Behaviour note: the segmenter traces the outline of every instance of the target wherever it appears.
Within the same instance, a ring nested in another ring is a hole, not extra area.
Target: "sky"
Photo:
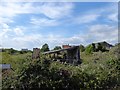
[[[0,46],[4,48],[12,48],[20,50],[20,49],[25,48],[31,49],[35,47],[41,48],[43,44],[47,43],[49,45],[50,49],[54,48],[56,46],[60,46],[64,44],[77,45],[83,44],[85,46],[91,43],[96,42],[106,41],[109,43],[114,44],[118,42],[118,17],[117,19],[118,13],[118,3],[116,2],[2,2],[0,5],[0,35],[1,41]]]

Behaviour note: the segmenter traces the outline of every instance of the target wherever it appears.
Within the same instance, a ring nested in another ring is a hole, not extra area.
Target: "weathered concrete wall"
[[[33,50],[32,59],[36,59],[40,58],[40,49],[36,48],[33,48]]]
[[[72,60],[80,61],[80,52],[79,47],[75,47],[77,48],[71,50],[67,50],[67,58],[69,61],[67,62],[72,63],[75,62]]]

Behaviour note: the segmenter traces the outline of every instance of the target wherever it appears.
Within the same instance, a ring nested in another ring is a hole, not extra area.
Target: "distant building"
[[[27,49],[21,49],[21,51],[30,51]]]
[[[95,48],[97,48],[101,45],[104,49],[109,50],[114,46],[110,44],[104,41],[104,42],[93,43],[95,44]]]
[[[62,48],[65,49],[72,47],[68,45],[70,44],[66,45],[62,45]]]

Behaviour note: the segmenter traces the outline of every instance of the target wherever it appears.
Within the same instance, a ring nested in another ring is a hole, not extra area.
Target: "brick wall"
[[[63,50],[64,49],[69,48],[72,46],[66,45],[62,45]]]

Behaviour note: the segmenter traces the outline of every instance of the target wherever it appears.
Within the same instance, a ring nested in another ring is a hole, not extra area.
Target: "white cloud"
[[[0,17],[0,24],[7,23],[12,23],[15,22],[11,19],[13,18],[1,17]]]
[[[22,36],[13,38],[13,40],[18,41],[23,41],[30,42],[28,41],[32,42],[40,39],[38,38],[41,38],[41,35],[39,34],[32,34],[28,35],[25,35],[21,37]]]
[[[49,2],[44,3],[40,2],[39,3],[27,2],[1,2],[0,9],[0,24],[4,24],[2,23],[7,24],[15,22],[14,23],[17,21],[14,21],[14,18],[19,15],[22,14],[30,14],[45,15],[45,17],[49,17],[47,18],[39,18],[39,19],[35,17],[31,19],[31,23],[35,25],[48,26],[55,26],[59,24],[59,20],[57,19],[64,18],[64,16],[67,16],[68,17],[72,11],[73,5],[72,3],[59,3],[51,2],[47,3]]]
[[[41,12],[39,13],[42,14],[46,16],[47,17],[42,18],[44,17],[38,17],[40,18],[34,17],[31,18],[31,23],[38,26],[56,26],[60,24],[61,22],[59,19],[63,18],[68,17],[71,15],[73,6],[75,6],[71,3],[41,3],[41,4],[37,10]]]
[[[11,38],[9,37],[10,38],[5,38],[5,36],[2,40],[2,46],[4,47],[11,48],[12,47],[16,49],[27,48],[31,49],[35,46],[39,46],[38,45],[37,39],[38,41],[40,39],[40,35],[38,35],[34,34],[36,35],[32,34],[30,35],[16,36],[15,36]]]
[[[45,36],[46,35],[36,34],[28,34],[30,35],[25,35],[21,37],[16,37],[12,39],[13,44],[17,45],[14,47],[21,49],[19,48],[26,47],[32,49],[34,47],[40,47],[45,43],[47,43],[51,45],[52,43],[52,45],[55,44],[59,44],[55,42],[59,40],[57,40],[58,38],[58,36],[50,34]]]
[[[55,26],[59,24],[60,23],[56,20],[53,20],[45,18],[31,18],[31,23],[38,26]]]
[[[116,21],[117,23],[118,19],[118,14],[117,13],[113,13],[113,14],[108,15],[108,19],[110,19],[112,21]]]
[[[90,30],[88,35],[90,40],[92,38],[94,42],[103,41],[107,41],[111,43],[113,43],[117,42],[118,38],[118,30],[116,26],[104,25],[94,25],[90,27]]]
[[[10,28],[9,30],[9,25],[8,25],[4,23],[0,24],[0,30],[1,28],[0,35],[1,38],[6,36],[7,37],[6,33],[10,32],[11,30]]]
[[[71,3],[40,3],[39,1],[39,5],[33,5],[36,3],[26,3],[18,2],[20,3],[16,2],[2,2],[0,8],[0,16],[7,17],[11,17],[15,16],[19,14],[25,14],[29,13],[30,15],[30,13],[37,14],[43,14],[48,17],[51,18],[59,18],[69,14],[70,13],[72,8],[73,8],[73,4]]]
[[[9,48],[13,47],[17,47],[17,45],[20,46],[19,43],[15,43],[13,40],[14,37],[19,37],[24,34],[22,29],[19,27],[13,28],[9,28],[11,27],[7,24],[3,23],[4,24],[1,24],[0,30],[1,28],[0,35],[0,39],[1,37],[0,42],[0,43],[2,46],[3,47],[9,47]]]
[[[75,6],[71,3],[40,3],[40,5],[33,5],[33,3],[5,3],[0,6],[0,25],[1,23],[0,32],[0,39],[1,37],[3,41],[3,45],[1,46],[8,47],[14,47],[18,49],[19,48],[26,47],[31,49],[34,47],[39,47],[45,43],[48,43],[52,49],[55,45],[69,44],[73,44],[77,45],[81,44],[85,44],[85,45],[92,42],[105,41],[105,40],[111,43],[116,42],[117,42],[118,32],[116,26],[108,25],[96,25],[88,26],[88,31],[85,33],[77,34],[73,36],[69,37],[66,37],[66,36],[53,33],[52,33],[48,35],[44,35],[33,33],[28,29],[32,27],[26,27],[28,32],[30,33],[25,34],[23,28],[19,27],[16,26],[11,28],[8,24],[14,22],[13,18],[17,15],[22,14],[42,14],[46,16],[48,18],[37,18],[35,17],[31,18],[31,23],[38,26],[55,26],[60,24],[59,19],[70,16],[72,12],[72,8]],[[87,13],[84,13],[81,17],[80,15],[77,17],[73,17],[72,20],[79,24],[85,23],[84,24],[93,22],[95,21],[105,13],[105,18],[114,21],[116,20],[116,15],[115,13],[116,11],[113,13],[107,9],[101,10],[100,9],[98,14],[98,9],[94,12],[95,11],[91,11]],[[107,14],[104,12],[109,12],[109,17],[108,14]],[[69,24],[71,23],[66,22]]]
[[[9,27],[7,24],[3,23],[2,26],[2,28],[8,29]]]
[[[73,4],[71,3],[39,3],[39,5],[33,5],[37,3],[33,3],[11,2],[2,2],[0,6],[0,27],[1,31],[0,32],[0,36],[2,39],[2,46],[7,47],[13,47],[20,48],[25,46],[26,47],[33,47],[34,45],[38,45],[39,43],[43,43],[48,41],[52,42],[51,41],[55,40],[51,35],[41,37],[41,35],[37,34],[33,35],[35,34],[29,35],[30,34],[25,35],[24,32],[25,31],[21,28],[16,26],[12,27],[11,27],[9,23],[11,23],[15,22],[14,19],[15,16],[22,14],[42,14],[51,19],[43,18],[39,18],[41,19],[36,18],[32,18],[31,21],[33,24],[45,26],[54,26],[59,24],[56,20],[64,17],[65,16],[69,16],[70,12],[71,14],[71,9],[73,8]]]
[[[20,34],[22,29],[17,29],[19,28],[13,29],[19,32],[18,35],[20,36],[15,36],[11,38],[7,38],[3,37],[3,42],[2,46],[7,47],[13,47],[17,49],[26,48],[32,49],[34,47],[38,47],[42,48],[41,47],[44,43],[48,43],[50,47],[51,48],[52,48],[57,45],[67,44],[76,45],[82,44],[87,45],[90,43],[94,42],[105,41],[106,41],[113,44],[117,42],[118,38],[118,31],[117,27],[108,25],[103,25],[105,24],[101,25],[97,24],[98,25],[93,25],[88,27],[88,31],[85,33],[77,34],[73,36],[69,37],[66,37],[62,35],[50,33],[50,34],[43,35],[38,33],[26,34],[27,35],[23,34],[21,37]],[[7,33],[9,32],[8,30]],[[7,35],[9,34],[4,34]],[[10,42],[9,44],[7,43]]]
[[[16,2],[2,2],[0,6],[0,13],[1,11],[0,16],[7,17],[13,17],[19,14],[27,14],[30,13],[28,14],[32,13],[36,14],[41,13],[40,10],[40,6],[34,6],[33,3],[29,3],[28,1],[28,3]]]
[[[104,25],[105,24],[101,25],[97,24],[98,25],[93,25],[88,27],[88,31],[85,33],[77,34],[73,36],[72,37],[59,39],[59,40],[64,43],[60,43],[63,44],[70,44],[77,45],[82,44],[87,45],[94,42],[106,41],[112,44],[115,44],[118,40],[118,28],[116,26]]]
[[[77,16],[79,17],[75,18],[75,22],[79,24],[90,23],[97,20],[97,18],[101,15],[95,14],[85,14],[87,15]]]
[[[102,20],[100,20],[101,18],[105,20],[104,21],[106,20],[107,22],[112,21],[113,22],[117,22],[118,20],[118,3],[116,3],[112,4],[114,3],[110,4],[101,8],[97,8],[89,10],[90,11],[85,11],[81,14],[82,13],[78,13],[78,15],[72,18],[71,21],[71,22],[74,21],[74,23],[80,24],[84,24],[91,23],[97,21],[97,22]]]
[[[56,18],[60,18],[64,16],[68,16],[72,11],[73,5],[72,3],[46,3],[41,6],[41,11],[42,13],[50,18],[54,18],[52,19]]]
[[[106,7],[100,10],[100,13],[102,17],[103,15],[105,19],[106,18],[107,21],[111,21],[113,24],[113,22],[117,22],[118,20],[118,3],[117,2],[115,3],[115,2]]]
[[[24,35],[23,31],[25,30],[21,30],[24,28],[18,27],[20,26],[12,28],[7,24],[3,23],[1,24],[0,25],[1,26],[0,29],[1,29],[0,34],[0,38],[1,36],[4,40],[4,37],[15,36],[17,35],[18,36]],[[14,35],[14,33],[15,33],[15,34]]]
[[[14,30],[15,34],[19,36],[20,34],[20,36],[23,35],[24,35],[23,30],[19,28],[15,28]]]

